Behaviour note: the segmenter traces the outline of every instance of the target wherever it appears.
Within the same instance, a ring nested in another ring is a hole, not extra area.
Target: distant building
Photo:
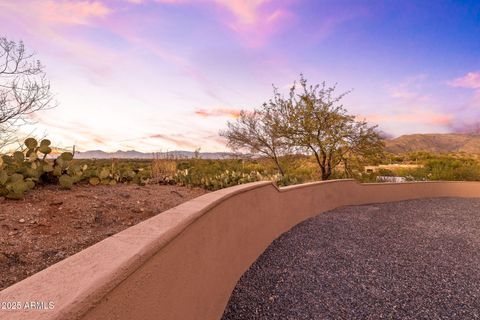
[[[394,171],[397,169],[413,169],[421,167],[423,167],[423,165],[413,164],[391,164],[387,165],[369,166],[365,166],[364,170],[366,174],[367,173],[372,173],[377,172],[382,169]]]
[[[377,182],[385,182],[398,183],[407,182],[407,180],[405,177],[393,176],[377,176],[376,178]]]

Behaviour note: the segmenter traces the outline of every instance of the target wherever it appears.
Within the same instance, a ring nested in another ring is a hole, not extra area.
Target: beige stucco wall
[[[341,180],[306,184],[278,189],[268,181],[233,187],[204,195],[125,230],[90,247],[0,292],[0,301],[54,301],[55,307],[51,310],[30,310],[12,311],[0,310],[0,319],[142,319],[176,319],[180,320],[217,319],[221,316],[231,293],[238,279],[275,238],[303,220],[330,209],[346,205],[396,201],[416,198],[454,196],[461,197],[480,197],[480,182],[438,182],[387,184],[360,184],[351,180]]]

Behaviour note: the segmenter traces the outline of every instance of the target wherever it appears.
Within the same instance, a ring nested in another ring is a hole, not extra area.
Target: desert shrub
[[[263,176],[258,172],[242,173],[244,172],[226,170],[222,172],[214,174],[206,174],[194,168],[189,168],[191,169],[179,170],[176,175],[175,178],[176,183],[181,185],[193,187],[200,187],[209,190],[216,190],[240,184],[262,180]]]
[[[69,189],[76,182],[80,181],[86,167],[77,165],[72,162],[73,158],[73,154],[69,152],[64,152],[54,159],[47,159],[47,156],[52,153],[51,143],[47,138],[39,142],[31,137],[25,140],[23,149],[15,152],[10,155],[3,155],[0,159],[0,195],[4,196],[11,199],[21,199],[27,191],[34,188],[37,184],[54,182],[59,184],[62,188]]]
[[[177,165],[176,161],[167,159],[154,159],[151,164],[151,178],[153,182],[164,184],[170,184],[175,182],[174,178],[177,172]]]
[[[40,184],[57,184],[64,189],[70,189],[74,184],[85,181],[93,185],[114,185],[118,183],[136,183],[142,186],[152,179],[152,169],[146,161],[89,160],[75,160],[72,152],[64,152],[53,158],[51,143],[47,138],[39,142],[31,137],[25,140],[23,148],[9,155],[0,155],[0,195],[12,199],[22,199],[25,193]]]
[[[380,176],[396,176],[396,173],[393,171],[388,169],[380,168],[377,175]]]
[[[475,160],[471,159],[462,159],[444,158],[439,159],[435,159],[427,161],[425,165],[427,176],[429,180],[441,180],[464,181],[474,181],[480,179],[480,168],[478,164]]]
[[[290,163],[290,166],[285,166],[286,172],[283,176],[279,174],[277,168],[270,160],[265,158],[245,159],[197,159],[182,160],[177,162],[177,172],[174,178],[176,184],[194,187],[199,187],[211,190],[215,190],[240,184],[258,181],[273,181],[281,186],[296,184],[312,180],[312,175],[318,175],[318,171],[314,163],[310,166],[306,166],[303,162],[308,163],[308,160],[298,158],[296,163],[292,162],[291,159],[279,159],[282,161]]]
[[[377,181],[376,176],[377,178],[377,173],[369,172],[371,173],[363,173],[359,174],[359,175],[356,179],[361,182],[364,183],[376,183]]]
[[[98,160],[86,160],[89,165],[89,170],[86,171],[84,175],[84,180],[88,181],[91,185],[115,185],[118,183],[135,183],[139,185],[143,185],[149,182],[152,177],[152,169],[149,162],[145,161],[108,159],[102,159]]]
[[[363,182],[370,182],[377,174],[386,176],[391,175],[404,177],[410,181],[425,181],[432,180],[455,181],[473,181],[480,180],[480,166],[477,160],[457,155],[436,155],[418,152],[409,154],[408,157],[414,158],[416,163],[424,165],[416,168],[397,168],[394,170],[383,171],[381,168],[378,173],[372,174],[363,174],[359,180]]]
[[[426,168],[424,167],[419,167],[415,168],[399,168],[395,170],[395,174],[398,176],[404,177],[409,181],[424,181],[428,180],[428,173]]]
[[[299,180],[299,178],[295,176],[288,175],[280,176],[282,175],[279,175],[275,176],[271,176],[269,180],[271,180],[275,182],[279,187],[293,185],[303,183],[303,181],[301,180]]]
[[[291,156],[286,162],[285,168],[286,176],[283,180],[290,181],[295,181],[295,183],[301,183],[305,182],[310,181],[320,180],[321,177],[314,157],[310,156],[298,155]],[[332,174],[335,175],[336,171]],[[293,182],[288,184],[294,184]],[[334,178],[334,176],[331,177]]]

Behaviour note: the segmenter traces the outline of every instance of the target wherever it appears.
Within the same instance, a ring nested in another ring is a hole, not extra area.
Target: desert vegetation
[[[385,148],[385,142],[377,128],[349,113],[341,100],[350,92],[336,93],[336,86],[329,86],[324,83],[311,85],[302,74],[285,96],[274,85],[272,97],[258,108],[242,110],[234,121],[229,121],[220,133],[237,156],[226,159],[203,159],[198,149],[192,158],[153,155],[150,160],[130,159],[75,159],[75,149],[69,150],[54,147],[48,139],[28,138],[21,142],[18,130],[22,124],[26,123],[30,114],[56,106],[43,65],[32,54],[27,52],[22,42],[13,42],[0,37],[0,153],[0,191],[0,195],[9,199],[22,199],[27,192],[37,187],[54,184],[65,190],[71,189],[75,184],[113,186],[117,184],[136,184],[142,186],[148,184],[175,185],[215,190],[245,183],[263,180],[273,181],[281,186],[319,180],[353,178],[363,182],[376,182],[379,176],[399,176],[411,181],[442,180],[480,180],[480,168],[478,159],[471,155],[463,153],[442,154],[422,152],[388,153]],[[388,169],[381,167],[373,172],[365,170],[365,166],[392,164],[416,164],[412,167],[399,166]]]
[[[315,156],[298,154],[282,156],[278,159],[284,171],[283,175],[279,174],[276,164],[269,157],[263,157],[243,159],[219,159],[215,160],[203,159],[184,159],[168,160],[168,164],[172,169],[168,178],[160,183],[168,183],[199,187],[211,190],[215,190],[237,184],[262,180],[271,180],[281,186],[321,180],[321,176]],[[350,164],[347,171],[343,165],[337,166],[332,172],[329,179],[339,179],[352,178],[362,182],[377,182],[379,176],[395,176],[404,177],[409,181],[480,181],[480,160],[472,155],[458,154],[439,154],[423,152],[414,152],[402,154],[391,154],[385,153],[382,158],[377,158],[370,162],[354,159]],[[393,163],[399,166],[393,165],[391,169],[380,169],[374,172],[369,172],[365,170],[366,165],[389,165]],[[167,165],[164,159],[154,160],[157,166]],[[401,165],[416,165],[411,167],[405,167]]]
[[[415,168],[401,168],[390,170],[381,170],[373,175],[374,179],[377,175],[390,176],[401,176],[406,178],[411,181],[480,181],[480,164],[478,155],[461,153],[440,153],[418,152],[410,152],[402,154],[387,154],[383,163],[387,164],[394,162],[400,164],[414,164],[419,166]]]
[[[282,186],[319,180],[353,178],[363,182],[377,182],[379,176],[399,176],[411,181],[446,180],[480,180],[480,165],[477,158],[463,153],[449,154],[437,154],[425,152],[413,152],[398,154],[385,152],[384,143],[376,128],[348,114],[346,109],[339,103],[344,94],[334,97],[335,87],[328,87],[324,84],[311,87],[301,75],[298,88],[294,85],[286,98],[280,95],[275,87],[273,99],[251,112],[244,110],[236,121],[227,123],[227,129],[219,133],[227,138],[228,144],[233,150],[246,152],[229,159],[201,159],[201,153],[197,151],[192,158],[153,155],[152,159],[75,159],[75,150],[67,151],[53,147],[48,139],[27,138],[15,151],[0,157],[0,195],[9,199],[22,199],[26,192],[36,187],[52,184],[66,190],[71,189],[76,184],[113,186],[119,183],[143,185],[150,184],[173,185],[215,190],[249,182],[268,180]],[[373,172],[366,171],[365,166],[392,164],[416,164],[412,167],[399,166],[388,169],[381,167]]]
[[[146,180],[152,176],[141,167],[136,168],[130,164],[113,161],[106,165],[98,165],[96,161],[84,162],[73,161],[74,154],[70,152],[63,152],[57,156],[47,158],[52,152],[51,143],[49,139],[44,139],[39,142],[33,138],[27,138],[24,143],[25,146],[21,149],[14,152],[10,155],[3,155],[0,159],[0,195],[10,199],[19,199],[23,198],[25,192],[34,188],[35,186],[49,184],[57,184],[64,189],[71,189],[74,183],[85,181],[94,186],[99,184],[108,185],[114,185],[119,182],[134,182],[140,185],[145,184]]]
[[[202,159],[200,154],[193,158],[157,157],[151,160],[129,159],[74,159],[74,152],[60,152],[53,156],[51,142],[45,138],[39,142],[33,138],[28,138],[21,149],[0,158],[0,195],[10,199],[22,199],[24,194],[35,187],[54,184],[58,185],[63,189],[71,189],[74,184],[114,186],[119,183],[143,185],[150,184],[173,185],[202,188],[208,190],[215,190],[245,183],[266,180],[273,181],[281,186],[314,181],[323,179],[322,171],[318,169],[318,161],[316,155],[300,154],[287,154],[278,156],[274,162],[271,157],[265,156],[224,159]],[[350,158],[349,166],[339,165],[334,167],[328,178],[334,179],[353,178],[363,182],[376,182],[378,176],[399,176],[411,181],[459,180],[468,181],[480,181],[480,164],[477,158],[463,154],[435,154],[424,152],[401,154],[390,154],[386,153],[367,162],[364,158]],[[415,164],[415,168],[400,166],[387,169],[380,167],[374,172],[367,172],[364,165],[387,165],[393,163],[398,164]]]
[[[299,81],[292,86],[287,97],[282,96],[274,86],[274,97],[252,112],[244,110],[240,113],[240,117],[234,122],[229,122],[227,130],[221,132],[221,136],[227,137],[228,145],[235,150],[247,150],[254,154],[260,154],[270,158],[274,161],[280,175],[285,176],[285,171],[281,165],[279,157],[283,155],[299,154],[312,155],[320,171],[320,180],[328,180],[338,166],[343,165],[344,171],[347,175],[351,175],[350,162],[355,161],[369,161],[381,157],[383,149],[383,142],[375,126],[371,126],[349,114],[341,103],[342,98],[349,92],[335,95],[336,86],[328,87],[324,82],[320,85],[309,85],[302,74]]]

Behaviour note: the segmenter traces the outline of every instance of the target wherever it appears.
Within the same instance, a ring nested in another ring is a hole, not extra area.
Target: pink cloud
[[[380,124],[385,123],[403,123],[410,124],[415,123],[431,125],[436,125],[447,126],[451,125],[452,121],[454,120],[452,116],[447,114],[438,113],[431,111],[415,111],[410,113],[398,114],[372,114],[356,117],[359,119],[366,119],[366,121]]]
[[[134,142],[133,145],[143,144],[152,147],[159,147],[158,139],[169,144],[173,145],[178,148],[197,148],[198,137],[195,139],[184,134],[166,134],[158,133],[156,134],[152,134],[145,136],[123,140],[121,141],[123,146],[130,145],[129,143]],[[191,142],[195,140],[197,142]]]
[[[40,112],[38,113],[33,113],[28,115],[29,120],[35,123],[42,124],[57,132],[62,132],[61,136],[70,140],[71,141],[75,141],[79,144],[80,148],[85,145],[91,145],[91,142],[95,142],[99,148],[111,141],[101,134],[97,134],[95,130],[84,123],[66,121],[65,119],[59,119],[54,116]],[[51,139],[55,139],[56,135],[52,135]],[[73,127],[75,130],[71,131]],[[47,137],[50,137],[48,134]]]
[[[476,91],[472,100],[472,105],[477,108],[480,108],[480,90],[479,90],[477,91]]]
[[[432,82],[428,80],[427,75],[418,75],[410,77],[395,85],[391,85],[387,87],[389,97],[394,98],[391,102],[390,108],[384,111],[380,114],[377,113],[365,115],[367,121],[390,127],[402,127],[406,128],[415,127],[433,128],[456,132],[478,132],[477,123],[473,120],[478,118],[478,112],[480,105],[480,72],[471,72],[448,83],[452,87],[472,88],[472,94],[468,101],[460,97],[455,101],[445,100],[442,96],[436,97],[440,94],[436,91],[432,92]],[[388,114],[388,110],[393,111]]]
[[[242,0],[215,0],[215,2],[222,6],[223,6],[233,13],[238,21],[239,22],[246,25],[253,25],[257,23],[259,18],[259,8],[263,5],[271,1],[267,0],[252,0],[248,1]]]
[[[220,108],[216,108],[214,109],[197,109],[195,112],[196,115],[203,117],[225,117],[238,118],[240,115],[240,110],[236,109]]]
[[[99,19],[103,22],[115,12],[100,1],[30,0],[19,0],[8,2],[0,2],[0,16],[10,28],[21,34],[26,43],[44,56],[52,55],[68,62],[70,66],[80,67],[87,71],[90,78],[95,81],[112,74],[112,65],[122,59],[124,54],[113,50],[102,43],[98,43],[83,36],[82,32],[86,29],[98,27]],[[50,65],[49,70],[56,69]],[[62,64],[57,60],[57,66]]]
[[[261,7],[270,2],[274,2],[271,0],[153,0],[156,2],[162,4],[195,4],[210,5],[214,4],[227,10],[232,13],[235,18],[239,23],[249,25],[253,25],[257,23],[260,18],[260,11]],[[139,3],[144,2],[141,0],[126,0],[132,2],[140,1]]]
[[[429,98],[429,96],[410,90],[406,88],[395,88],[390,91],[390,96],[393,98],[404,100],[420,102],[426,102]]]
[[[37,12],[36,17],[45,23],[67,25],[87,25],[91,24],[93,18],[101,18],[110,14],[112,10],[100,1],[32,1],[27,4],[22,5],[30,7],[31,12]],[[19,5],[17,4],[12,4],[12,8]]]
[[[389,85],[388,88],[390,96],[393,98],[409,102],[410,103],[424,103],[430,101],[430,96],[424,94],[426,85],[425,84],[425,80],[427,79],[427,75],[423,74],[412,76],[406,79],[402,82],[398,84],[394,85]]]
[[[176,135],[154,134],[147,137],[149,139],[159,139],[173,144],[179,147],[186,148],[197,148],[198,146],[197,144],[193,143],[191,138],[186,136],[177,134],[178,135]],[[153,144],[156,145],[158,144]]]
[[[223,100],[216,92],[216,87],[207,76],[200,71],[197,67],[193,66],[190,61],[174,52],[169,50],[161,45],[143,38],[134,34],[129,31],[118,30],[122,28],[121,26],[115,30],[111,28],[112,31],[125,39],[134,45],[142,47],[163,60],[177,66],[181,71],[192,79],[200,84],[206,94],[222,102]]]
[[[202,2],[202,0],[153,0],[158,3],[171,4],[182,4],[190,2],[194,3],[195,2]],[[139,1],[143,2],[146,0],[141,0]],[[134,3],[135,0],[133,0]]]
[[[480,71],[478,72],[470,72],[463,76],[455,79],[449,82],[449,85],[453,87],[457,87],[475,89],[480,89]]]
[[[270,38],[284,30],[294,20],[294,16],[287,8],[287,1],[253,0],[249,1],[235,0],[214,0],[218,5],[225,9],[233,15],[233,19],[222,16],[223,23],[236,33],[251,47],[260,47],[265,45],[270,39]]]
[[[230,29],[240,36],[245,43],[251,47],[260,47],[266,44],[271,37],[288,27],[289,23],[293,21],[293,15],[287,8],[289,4],[298,0],[155,0],[156,3],[173,5],[186,4],[197,4],[216,7],[220,10],[217,14],[219,20]]]

